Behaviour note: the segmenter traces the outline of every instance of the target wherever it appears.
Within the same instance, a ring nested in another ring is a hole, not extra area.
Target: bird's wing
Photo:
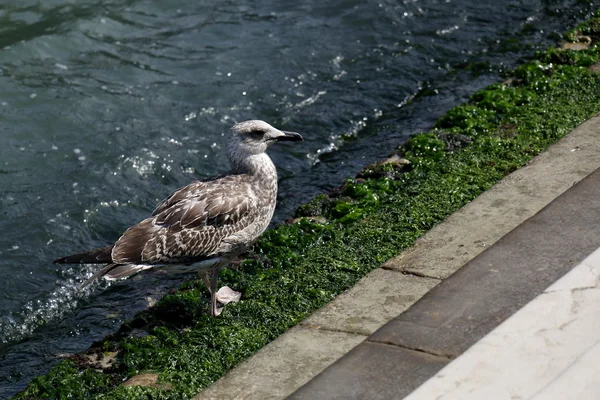
[[[151,217],[128,229],[116,243],[112,252],[113,263],[152,264],[190,262],[208,258],[216,254],[223,240],[234,233],[248,226],[258,217],[256,212],[258,205],[249,184],[241,179],[239,175],[230,175],[211,181],[201,181],[195,182],[174,192],[156,208]]]

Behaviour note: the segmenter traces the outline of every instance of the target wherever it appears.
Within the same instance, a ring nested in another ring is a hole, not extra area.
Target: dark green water
[[[78,284],[92,272],[88,267],[51,265],[51,260],[70,253],[112,243],[125,228],[145,217],[165,195],[192,180],[228,170],[224,152],[224,134],[235,121],[261,118],[278,127],[301,132],[307,141],[295,146],[282,145],[271,152],[280,172],[280,200],[276,221],[290,217],[298,204],[341,183],[363,166],[386,155],[410,134],[429,128],[435,119],[479,88],[500,79],[499,74],[556,41],[559,33],[581,20],[599,4],[581,1],[515,1],[493,2],[466,0],[346,1],[136,1],[0,0],[0,398],[12,395],[36,375],[44,372],[63,355],[79,351],[118,328],[123,321],[183,279],[156,272],[111,285],[102,283],[78,293]]]

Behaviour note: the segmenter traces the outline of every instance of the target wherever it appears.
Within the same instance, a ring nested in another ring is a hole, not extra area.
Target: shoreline
[[[593,72],[600,58],[600,51],[593,46],[598,37],[599,12],[593,19],[579,26],[579,36],[573,29],[564,36],[579,45],[579,50],[550,49],[515,70],[512,78],[479,91],[467,103],[454,108],[438,121],[431,131],[413,136],[387,161],[366,167],[356,179],[348,179],[340,189],[324,195],[299,208],[293,221],[266,232],[238,270],[223,271],[222,281],[243,292],[242,301],[226,309],[221,317],[213,319],[203,314],[207,293],[201,281],[190,281],[123,325],[118,332],[95,344],[86,352],[62,361],[45,375],[34,379],[16,398],[92,397],[101,393],[108,398],[126,398],[144,393],[149,398],[190,397],[222,376],[262,347],[355,284],[364,276],[412,245],[428,231],[507,175],[519,168],[600,110],[600,76]],[[157,375],[150,386],[122,386],[121,381],[145,372]],[[444,279],[442,275],[428,278]]]

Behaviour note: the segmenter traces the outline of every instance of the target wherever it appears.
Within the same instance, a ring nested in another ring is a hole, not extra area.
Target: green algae
[[[565,39],[571,42],[575,42],[579,41],[579,37],[583,36],[587,36],[591,38],[594,43],[600,41],[600,10],[598,10],[587,20],[578,25],[574,28],[568,31],[563,35]]]
[[[397,149],[391,161],[368,166],[354,179],[349,179],[337,190],[320,196],[298,209],[295,221],[266,232],[238,268],[223,271],[222,281],[243,292],[242,302],[227,307],[220,318],[210,318],[204,313],[209,294],[199,281],[188,282],[122,326],[118,332],[93,346],[91,351],[118,351],[117,363],[101,372],[75,358],[62,361],[47,374],[34,379],[16,399],[48,398],[158,399],[191,397],[289,328],[354,284],[364,275],[407,247],[436,224],[538,154],[600,109],[600,77],[585,68],[599,60],[598,50],[593,44],[589,49],[577,52],[552,48],[516,69],[508,81],[490,86],[474,94],[467,103],[454,108],[438,121],[432,131],[416,135]],[[173,389],[120,386],[123,380],[142,372],[155,372]],[[574,41],[583,32],[595,39],[598,32],[598,13],[570,36]]]

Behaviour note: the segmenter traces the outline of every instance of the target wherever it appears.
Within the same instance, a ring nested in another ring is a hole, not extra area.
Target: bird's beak
[[[299,134],[294,132],[283,131],[279,131],[284,134],[283,136],[279,136],[274,139],[277,141],[303,141],[303,137]]]

